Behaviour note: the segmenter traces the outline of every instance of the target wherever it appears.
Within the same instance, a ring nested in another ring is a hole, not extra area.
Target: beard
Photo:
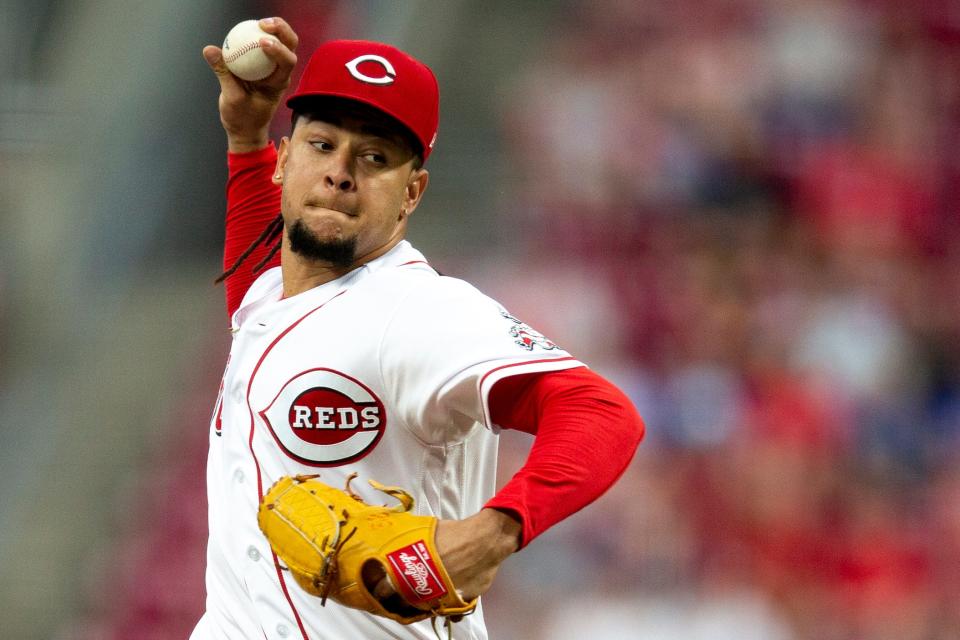
[[[326,262],[338,268],[345,268],[351,266],[356,258],[356,238],[341,239],[324,241],[317,237],[306,225],[302,219],[297,219],[287,233],[291,251],[305,258]]]

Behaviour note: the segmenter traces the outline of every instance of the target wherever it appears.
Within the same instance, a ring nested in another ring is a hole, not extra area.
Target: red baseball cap
[[[431,154],[436,137],[439,113],[439,92],[437,80],[429,67],[420,61],[392,46],[383,43],[357,40],[337,40],[326,42],[316,49],[307,63],[295,92],[286,100],[286,105],[296,112],[298,103],[307,98],[325,96],[349,99],[370,105],[394,118],[411,131],[422,145],[424,161]]]

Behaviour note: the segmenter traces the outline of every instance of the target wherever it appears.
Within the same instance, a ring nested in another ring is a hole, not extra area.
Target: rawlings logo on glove
[[[423,540],[400,550],[387,554],[387,558],[401,579],[400,584],[403,594],[408,602],[428,601],[446,594],[447,590],[437,576],[437,569]]]
[[[274,551],[304,590],[320,598],[324,606],[328,597],[342,605],[362,610],[407,624],[430,618],[445,617],[452,622],[474,611],[478,599],[467,602],[461,598],[445,569],[434,545],[437,518],[410,514],[414,499],[403,489],[385,486],[371,480],[370,485],[400,501],[394,508],[366,504],[349,486],[356,473],[348,478],[344,491],[328,486],[313,476],[283,477],[264,496],[258,515],[258,523]],[[392,588],[384,588],[384,578]]]

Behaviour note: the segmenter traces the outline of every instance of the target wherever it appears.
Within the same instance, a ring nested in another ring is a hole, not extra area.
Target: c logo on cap
[[[351,75],[358,80],[372,84],[381,85],[387,85],[393,83],[396,76],[396,72],[393,66],[388,60],[381,56],[373,54],[367,54],[358,57],[350,61],[345,65]],[[383,66],[385,74],[379,77],[372,77],[362,73],[359,69],[359,65],[364,62],[377,62]]]

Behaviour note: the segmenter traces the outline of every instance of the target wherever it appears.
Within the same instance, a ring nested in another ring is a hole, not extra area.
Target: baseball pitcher
[[[229,145],[224,275],[232,344],[210,426],[208,469],[209,522],[206,611],[193,632],[193,640],[432,638],[441,626],[454,638],[486,639],[480,596],[490,588],[500,564],[552,525],[599,497],[623,473],[643,435],[644,425],[625,395],[568,353],[465,281],[441,275],[405,238],[407,226],[431,183],[426,164],[438,140],[439,89],[430,67],[387,43],[330,40],[311,54],[298,86],[285,100],[294,113],[289,133],[274,146],[268,128],[289,83],[298,39],[289,24],[278,18],[259,21],[264,31],[277,37],[259,42],[277,69],[262,81],[243,81],[229,73],[219,47],[207,46],[202,54],[220,81],[219,112]],[[535,437],[523,468],[497,493],[494,488],[499,430],[518,429]]]

